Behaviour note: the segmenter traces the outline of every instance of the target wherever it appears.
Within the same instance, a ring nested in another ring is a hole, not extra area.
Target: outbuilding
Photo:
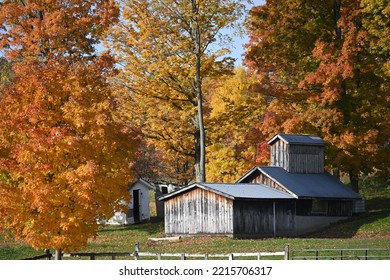
[[[194,235],[206,235],[210,234],[225,235],[236,237],[281,236],[285,235],[294,230],[294,197],[291,195],[266,186],[262,184],[236,184],[196,183],[165,196],[161,199],[165,202],[165,233],[168,235],[179,235],[183,234]]]
[[[229,184],[221,183],[196,183],[159,198],[164,201],[165,213],[165,233],[169,235],[202,234],[219,234],[237,237],[292,236],[296,236],[315,231],[364,211],[364,198],[342,183],[337,178],[325,171],[324,164],[324,152],[325,142],[317,136],[286,134],[278,134],[269,141],[271,153],[271,166],[256,166],[243,175],[236,183]]]
[[[116,225],[123,225],[139,223],[150,219],[150,204],[149,191],[154,190],[154,186],[145,180],[139,178],[137,181],[130,185],[128,190],[131,196],[130,201],[124,203],[128,205],[126,213],[121,211],[115,212],[114,216],[110,218],[107,222],[107,224]]]

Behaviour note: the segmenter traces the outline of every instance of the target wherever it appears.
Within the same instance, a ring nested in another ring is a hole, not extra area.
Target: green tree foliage
[[[3,86],[9,85],[12,80],[13,74],[11,63],[8,62],[4,57],[0,57],[0,90],[1,90]],[[1,92],[0,95],[1,97]]]
[[[361,0],[362,15],[362,24],[366,30],[369,36],[369,40],[370,52],[379,60],[378,67],[376,70],[378,75],[387,80],[390,75],[390,62],[389,58],[390,48],[390,31],[388,26],[390,25],[390,6],[387,0]],[[390,90],[388,83],[383,86],[387,86],[386,91]]]

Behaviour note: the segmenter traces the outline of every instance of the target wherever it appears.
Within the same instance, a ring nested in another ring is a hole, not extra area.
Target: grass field
[[[162,241],[154,242],[147,239],[151,237],[164,237],[164,224],[154,216],[148,223],[128,226],[109,226],[100,228],[97,239],[90,240],[88,247],[79,251],[86,252],[134,252],[135,243],[139,242],[141,251],[148,252],[173,253],[207,253],[211,254],[224,253],[247,252],[282,251],[285,245],[289,244],[293,250],[312,249],[343,249],[354,248],[358,249],[375,248],[390,248],[390,189],[383,189],[379,191],[372,189],[368,189],[361,192],[366,198],[366,213],[318,232],[304,237],[294,238],[240,239],[218,236],[185,237],[175,242]],[[44,252],[35,250],[28,245],[14,240],[6,239],[0,234],[0,259],[18,259],[38,255]],[[154,210],[151,215],[156,215]],[[153,207],[153,200],[150,205]]]

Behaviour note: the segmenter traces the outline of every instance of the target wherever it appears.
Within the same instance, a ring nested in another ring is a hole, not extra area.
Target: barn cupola
[[[315,136],[288,134],[278,134],[271,139],[268,143],[270,146],[270,154],[271,166],[280,167],[291,173],[324,173],[324,153],[325,143],[319,136]]]

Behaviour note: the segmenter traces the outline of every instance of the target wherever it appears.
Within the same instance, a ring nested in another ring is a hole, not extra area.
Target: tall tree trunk
[[[195,136],[195,149],[196,147],[195,156],[196,182],[206,182],[205,157],[205,142],[206,140],[203,116],[203,96],[202,89],[201,66],[201,40],[199,24],[198,13],[198,9],[197,5],[196,0],[192,0],[192,6],[195,17],[194,20],[194,32],[196,48],[196,65],[195,88],[197,99],[197,130]]]
[[[335,30],[337,39],[341,39],[342,34],[341,33],[341,29],[338,25],[338,21],[340,17],[341,0],[333,0],[333,5],[334,19],[333,17],[335,24]]]
[[[344,125],[348,125],[350,122],[352,109],[347,90],[347,85],[345,80],[341,81],[340,94],[340,108],[343,113],[343,121]],[[338,24],[338,21],[340,17],[340,13],[341,5],[342,0],[334,0],[334,17],[336,33],[337,40],[340,45],[342,44],[341,39],[342,41],[342,33],[341,29]],[[359,183],[358,172],[354,170],[350,170],[348,171],[351,187],[355,192],[359,192]],[[360,87],[360,81],[359,72],[357,72],[357,86]]]
[[[205,182],[206,180],[205,159],[205,142],[206,138],[205,135],[205,131],[203,119],[203,108],[202,93],[198,93],[198,121],[199,137],[198,141],[199,141],[198,149],[199,157],[197,157],[196,162],[196,163],[199,167],[199,169],[196,175],[196,181],[199,182]]]
[[[359,183],[358,174],[357,172],[353,170],[349,170],[349,176],[351,188],[356,192],[359,193]]]

